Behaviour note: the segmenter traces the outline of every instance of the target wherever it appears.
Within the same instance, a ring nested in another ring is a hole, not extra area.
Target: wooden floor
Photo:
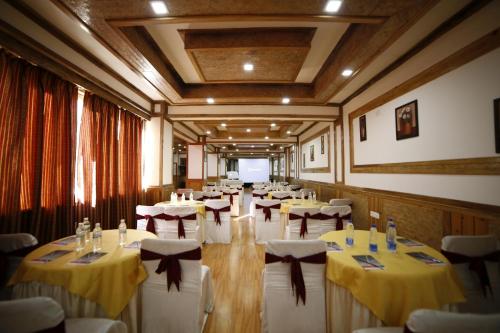
[[[215,309],[209,316],[204,331],[206,333],[260,332],[260,311],[262,294],[261,279],[264,266],[264,246],[255,244],[253,224],[251,224],[247,215],[251,195],[246,193],[243,207],[240,207],[240,218],[233,218],[232,225],[233,238],[231,244],[209,244],[203,246],[203,264],[209,266],[211,270],[215,295]]]

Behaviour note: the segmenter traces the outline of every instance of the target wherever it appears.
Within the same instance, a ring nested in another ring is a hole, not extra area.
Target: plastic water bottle
[[[301,192],[301,200],[304,200],[305,199],[305,195],[304,192]]]
[[[390,252],[396,252],[397,247],[396,238],[397,235],[395,223],[391,221],[388,226],[388,228],[386,231],[386,233],[387,247]]]
[[[369,248],[370,252],[377,252],[378,248],[377,241],[377,228],[375,224],[372,224],[370,228],[369,235]]]
[[[78,223],[78,226],[76,230],[76,251],[78,252],[82,250],[85,246],[85,232],[83,223]]]
[[[354,246],[354,226],[351,220],[350,219],[346,227],[346,246],[350,247]]]
[[[120,222],[118,229],[119,229],[119,245],[121,246],[125,245],[127,237],[127,227],[125,221],[125,219],[121,219]]]
[[[393,223],[393,218],[390,216],[387,217],[386,230],[386,242],[388,242],[388,232],[390,224]]]
[[[186,194],[182,193],[181,201],[184,202],[185,202],[185,195]]]
[[[314,191],[312,194],[312,200],[315,201],[316,201],[316,194]]]
[[[193,193],[191,192],[189,196],[189,199],[191,202],[194,201]]]
[[[100,225],[100,223],[95,223],[95,227],[92,234],[93,244],[93,252],[96,252],[102,249],[102,229]]]
[[[89,219],[86,216],[83,220],[83,229],[85,233],[85,243],[88,243],[90,240],[90,231],[91,227]]]

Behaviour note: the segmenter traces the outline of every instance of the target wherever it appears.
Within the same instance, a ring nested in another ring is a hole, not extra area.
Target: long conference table
[[[319,238],[325,241],[338,243],[342,251],[328,251],[326,273],[327,280],[326,293],[327,315],[327,324],[328,332],[343,333],[351,332],[356,329],[383,326],[403,326],[412,311],[423,308],[430,309],[453,310],[454,304],[465,301],[458,278],[452,266],[442,254],[426,245],[410,246],[401,245],[398,241],[396,254],[389,252],[386,247],[384,233],[379,233],[377,238],[378,250],[375,254],[368,251],[368,231],[356,230],[354,246],[350,247],[345,246],[346,231],[334,231],[324,234]],[[366,270],[354,259],[352,255],[372,255],[379,263],[383,265],[383,269],[374,269]],[[407,254],[409,252],[422,252],[442,262],[429,264],[418,260]]]

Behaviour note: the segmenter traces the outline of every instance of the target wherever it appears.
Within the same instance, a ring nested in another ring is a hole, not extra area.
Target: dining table
[[[76,251],[76,238],[71,236],[51,242],[40,247],[28,254],[23,260],[8,284],[13,286],[13,298],[20,298],[44,296],[53,298],[64,308],[66,318],[90,317],[98,317],[123,320],[128,327],[128,332],[138,332],[140,325],[140,290],[139,286],[148,277],[140,258],[140,241],[147,238],[159,238],[154,234],[146,231],[127,229],[126,241],[123,245],[119,245],[119,231],[115,230],[102,230],[102,248],[97,251],[93,251],[92,241],[87,242],[81,250]]]
[[[327,319],[328,332],[347,333],[357,329],[384,326],[403,326],[412,311],[419,309],[436,309],[452,311],[457,303],[465,301],[461,285],[453,267],[440,252],[422,243],[400,237],[396,242],[396,251],[388,251],[385,233],[376,233],[377,252],[369,252],[369,231],[357,229],[354,233],[354,245],[350,247],[346,245],[346,230],[328,232],[319,238],[327,242],[326,289]]]

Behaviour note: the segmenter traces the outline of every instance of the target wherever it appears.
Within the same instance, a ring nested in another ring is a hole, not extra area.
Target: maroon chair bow
[[[484,297],[488,296],[487,295],[487,290],[489,290],[491,295],[493,295],[493,291],[491,286],[489,277],[485,262],[485,261],[489,261],[500,262],[500,251],[496,251],[482,256],[474,257],[470,257],[465,255],[447,251],[441,250],[442,254],[453,264],[469,263],[468,269],[478,276],[480,282]]]
[[[229,192],[223,192],[224,195],[229,195],[230,199],[230,201],[229,199],[231,205],[233,205],[233,195],[237,195]]]
[[[178,215],[172,216],[174,215],[167,215],[166,213],[164,218],[166,221],[171,220],[178,220],[178,238],[180,239],[181,237],[186,238],[185,234],[184,223],[183,225],[183,220],[196,220],[197,218],[197,214],[195,213],[193,214],[187,215],[182,217]]]
[[[292,197],[290,196],[280,197],[276,197],[273,195],[272,194],[272,199],[281,200],[285,200],[292,199]]]
[[[210,211],[213,212],[214,216],[214,221],[215,219],[216,224],[221,225],[220,211],[221,212],[230,212],[230,206],[226,206],[218,209],[207,206],[205,208],[206,211]]]
[[[267,221],[269,218],[269,221],[271,221],[271,217],[272,213],[271,214],[271,209],[280,209],[281,207],[281,203],[269,206],[266,206],[258,204],[256,204],[256,209],[263,209],[263,212],[265,216],[265,220],[263,221]]]
[[[263,198],[267,195],[265,194],[260,194],[252,193],[252,196],[255,197],[259,197],[261,199],[265,199]]]
[[[300,258],[296,258],[291,255],[287,255],[282,257],[272,254],[266,252],[265,257],[265,263],[269,264],[277,262],[290,263],[291,265],[290,269],[290,273],[292,289],[296,297],[296,302],[297,306],[300,298],[302,299],[304,306],[306,301],[306,290],[301,267],[300,262],[315,264],[326,264],[326,252],[321,252],[304,257]]]
[[[304,238],[306,232],[307,233],[308,233],[307,226],[307,219],[325,220],[324,215],[325,214],[319,213],[312,215],[310,213],[306,212],[305,211],[304,216],[297,215],[292,213],[289,213],[289,220],[295,220],[302,219],[300,233],[300,237]]]
[[[175,254],[168,255],[164,255],[154,252],[143,249],[141,249],[141,260],[145,261],[154,260],[160,260],[157,268],[155,272],[159,274],[166,271],[167,279],[167,290],[169,291],[171,285],[173,282],[176,286],[178,291],[180,291],[179,287],[180,281],[182,281],[181,267],[179,261],[180,260],[201,260],[201,248],[198,248],[191,250]]]
[[[143,215],[136,214],[136,219],[138,220],[143,219],[147,220],[147,222],[146,231],[151,232],[156,234],[155,226],[154,223],[154,219],[165,219],[165,214],[162,213],[154,216],[148,215],[141,216]]]

